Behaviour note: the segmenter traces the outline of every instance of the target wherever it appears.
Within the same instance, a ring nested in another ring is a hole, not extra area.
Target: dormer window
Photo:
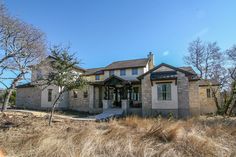
[[[138,75],[138,68],[132,68],[132,75]]]
[[[110,70],[109,72],[109,76],[115,75],[114,74],[114,70]]]
[[[95,80],[100,80],[100,75],[96,75],[95,78]]]
[[[121,69],[120,72],[120,76],[125,76],[126,74],[126,69]]]

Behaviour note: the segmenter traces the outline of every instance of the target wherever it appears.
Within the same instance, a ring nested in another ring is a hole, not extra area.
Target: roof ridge
[[[106,67],[99,67],[97,68],[86,68],[85,70],[97,69],[101,69]]]
[[[140,58],[136,59],[131,59],[125,60],[115,61],[114,60],[111,64],[113,63],[120,62],[130,61],[137,60],[149,59],[147,58]]]

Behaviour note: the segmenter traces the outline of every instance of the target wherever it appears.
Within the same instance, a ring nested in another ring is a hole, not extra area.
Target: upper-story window
[[[100,75],[96,75],[95,78],[95,80],[100,80]]]
[[[132,75],[138,75],[138,68],[132,68]]]
[[[169,100],[171,100],[171,83],[165,83],[161,84],[158,84],[157,86],[158,100],[164,101]]]
[[[121,69],[120,72],[120,76],[125,76],[126,74],[126,69]]]
[[[110,70],[109,72],[109,76],[115,75],[114,74],[114,70]]]

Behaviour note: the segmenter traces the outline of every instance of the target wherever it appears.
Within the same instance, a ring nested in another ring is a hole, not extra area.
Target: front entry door
[[[121,107],[121,89],[117,88],[114,88],[113,95],[113,106],[116,107]]]

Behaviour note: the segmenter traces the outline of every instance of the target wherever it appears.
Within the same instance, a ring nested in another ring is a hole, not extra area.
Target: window
[[[132,100],[137,101],[139,100],[139,87],[133,87],[132,98]]]
[[[52,89],[48,89],[48,102],[51,102],[52,100]]]
[[[211,90],[210,89],[206,89],[207,98],[211,98]]]
[[[114,70],[110,70],[112,71],[109,71],[109,76],[115,75],[114,74]]]
[[[126,74],[126,70],[125,69],[121,69],[120,72],[120,76],[125,76]]]
[[[100,75],[96,75],[95,78],[95,80],[100,80]]]
[[[138,68],[132,68],[132,75],[138,75]]]
[[[83,94],[84,98],[87,98],[88,96],[88,92],[86,90]]]
[[[78,95],[76,91],[73,91],[73,98],[78,98]]]
[[[171,83],[166,83],[162,84],[158,84],[157,86],[158,100],[171,100]]]

